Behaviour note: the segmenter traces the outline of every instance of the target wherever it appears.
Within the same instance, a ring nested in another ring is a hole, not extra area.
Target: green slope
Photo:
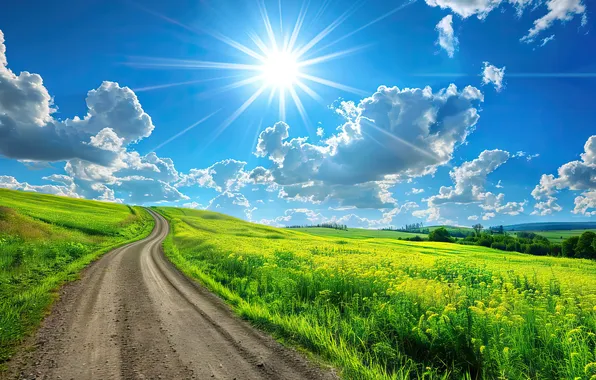
[[[228,216],[204,211],[157,208],[171,223],[171,233],[164,244],[166,254],[172,262],[188,275],[202,282],[229,302],[240,315],[285,341],[317,355],[336,365],[345,379],[410,379],[414,378],[493,379],[588,379],[596,372],[596,290],[596,261],[537,256],[450,243],[416,242],[382,238],[339,238],[335,236],[320,236],[291,229],[280,229],[248,223]]]
[[[560,230],[544,231],[538,230],[522,231],[525,232],[531,232],[536,234],[541,235],[547,238],[552,242],[560,243],[564,240],[570,237],[582,235],[581,234],[586,231],[591,231],[596,232],[596,229],[578,229],[574,230]]]
[[[119,245],[147,236],[152,229],[153,220],[143,208],[108,203],[73,199],[48,195],[0,189],[0,363],[9,358],[17,344],[38,325],[53,299],[53,292],[64,282],[75,278],[80,270],[100,255]]]

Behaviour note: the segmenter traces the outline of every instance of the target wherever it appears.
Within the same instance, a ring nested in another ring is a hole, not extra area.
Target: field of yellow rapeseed
[[[585,260],[535,256],[448,243],[412,242],[389,239],[342,239],[309,235],[302,232],[256,225],[211,212],[170,208],[158,208],[171,222],[172,233],[165,244],[166,254],[185,273],[200,280],[229,301],[242,316],[284,340],[316,354],[337,366],[344,378],[363,379],[449,378],[498,379],[596,379],[596,263]]]

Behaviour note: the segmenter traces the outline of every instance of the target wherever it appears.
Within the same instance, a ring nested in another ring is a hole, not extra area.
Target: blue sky
[[[368,1],[228,1],[197,0],[168,2],[98,1],[9,4],[0,15],[0,187],[136,204],[165,204],[209,209],[272,225],[306,224],[333,221],[370,228],[411,223],[470,225],[479,222],[488,225],[552,221],[584,221],[596,216],[596,53],[590,4],[577,0],[509,0],[470,2],[466,0]],[[302,21],[294,43],[289,43],[298,20]]]

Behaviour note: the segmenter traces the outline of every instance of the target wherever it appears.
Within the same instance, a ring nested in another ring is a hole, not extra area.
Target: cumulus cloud
[[[249,173],[245,172],[244,169],[246,162],[231,159],[228,159],[217,162],[206,169],[191,169],[188,174],[183,174],[181,180],[175,185],[178,187],[187,187],[197,185],[201,187],[212,188],[219,192],[231,191],[236,192],[246,184],[249,178]]]
[[[525,42],[531,42],[543,31],[551,27],[555,21],[566,22],[572,20],[576,15],[580,15],[582,18],[582,26],[585,25],[584,18],[586,15],[586,8],[582,0],[550,0],[546,2],[548,13],[540,18],[534,21],[533,26],[521,40]]]
[[[493,212],[487,212],[489,213],[484,213],[482,216],[482,220],[489,220],[495,217],[497,215]]]
[[[420,188],[412,188],[411,191],[412,194],[420,194],[424,192],[424,189]]]
[[[467,219],[471,221],[476,221],[480,218],[478,216],[474,215],[470,216],[469,215]]]
[[[538,185],[532,190],[532,195],[537,202],[532,215],[548,215],[562,210],[561,206],[557,204],[556,194],[561,190],[566,189],[576,191],[584,191],[581,195],[575,198],[575,204],[574,213],[589,216],[593,215],[590,209],[594,207],[594,191],[596,188],[596,135],[589,137],[584,146],[584,153],[581,154],[581,160],[572,161],[565,164],[558,168],[556,176],[552,174],[543,174]]]
[[[334,223],[343,224],[353,228],[379,228],[393,226],[394,219],[403,212],[419,207],[415,202],[407,202],[401,205],[382,213],[381,217],[377,219],[366,218],[353,213],[348,214],[340,217],[334,216],[330,217],[326,217],[321,213],[311,209],[303,208],[287,209],[282,216],[277,217],[273,219],[261,219],[258,223],[281,227],[285,226],[310,225],[324,223]]]
[[[205,210],[207,210],[219,212],[239,218],[251,220],[254,208],[251,208],[250,202],[247,199],[242,193],[234,193],[229,191],[225,191],[210,200]]]
[[[105,165],[117,158],[117,151],[124,145],[150,135],[154,127],[149,116],[144,112],[134,92],[113,82],[103,82],[98,89],[89,91],[87,95],[87,114],[82,118],[76,117],[71,119],[59,120],[53,117],[56,109],[40,75],[24,71],[17,75],[8,68],[3,34],[0,30],[0,155],[15,159],[41,161],[61,161],[76,158]]]
[[[488,63],[490,62],[483,62],[482,80],[482,84],[485,85],[492,83],[494,86],[497,92],[501,91],[503,87],[503,80],[505,73],[506,67],[498,68],[495,66]]]
[[[444,50],[445,50],[451,59],[454,55],[454,54],[458,47],[459,42],[457,37],[454,36],[454,32],[453,25],[452,15],[448,15],[441,19],[436,26],[436,30],[438,31],[438,38],[436,43]]]
[[[318,144],[310,144],[306,138],[289,138],[289,126],[281,121],[267,128],[260,134],[255,154],[259,157],[266,157],[273,163],[269,169],[258,169],[261,176],[267,173],[273,181],[282,187],[281,195],[288,198],[314,202],[321,202],[331,198],[337,200],[344,206],[352,205],[363,208],[390,208],[394,202],[388,190],[398,180],[435,173],[437,167],[449,162],[457,145],[463,143],[474,128],[479,117],[477,107],[484,97],[478,89],[469,86],[460,91],[454,84],[435,93],[430,87],[409,89],[382,86],[370,97],[364,99],[357,105],[352,102],[343,102],[337,112],[346,118],[346,122],[338,128],[338,132]],[[250,177],[258,178],[256,173]]]
[[[425,0],[426,4],[432,7],[439,7],[450,11],[465,19],[472,16],[482,19],[486,18],[489,13],[505,4],[512,6],[516,11],[518,17],[522,15],[528,5],[534,3],[535,5],[532,10],[539,9],[542,4],[546,5],[547,13],[533,22],[533,26],[521,40],[525,42],[533,42],[538,35],[551,27],[556,21],[565,22],[569,21],[577,16],[581,16],[581,26],[585,26],[587,22],[586,7],[582,0],[550,0],[544,1],[522,0]],[[552,36],[546,39],[552,40]]]
[[[417,217],[426,218],[430,221],[440,219],[440,207],[447,204],[477,204],[485,213],[482,219],[495,217],[495,213],[511,215],[517,215],[523,212],[526,202],[504,202],[505,195],[503,193],[495,194],[485,189],[488,175],[507,162],[512,155],[506,151],[497,149],[482,151],[478,158],[466,162],[450,171],[450,176],[455,185],[451,186],[442,186],[437,194],[427,198],[428,209],[415,211]]]

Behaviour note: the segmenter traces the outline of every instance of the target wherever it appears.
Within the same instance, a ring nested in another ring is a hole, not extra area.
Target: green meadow
[[[65,282],[76,278],[81,269],[104,253],[119,245],[148,236],[153,226],[153,220],[144,209],[117,204],[74,199],[34,193],[29,193],[0,189],[0,363],[6,361],[23,338],[33,331],[46,313],[55,296],[56,289]]]
[[[596,229],[592,229],[588,230],[584,229],[579,230],[564,230],[542,231],[523,231],[526,232],[531,232],[536,234],[541,235],[547,238],[552,242],[556,243],[560,243],[564,240],[571,237],[576,236],[580,236],[583,232],[588,231],[596,232]]]
[[[281,229],[248,223],[225,215],[203,211],[161,207],[156,209],[171,221],[171,232],[164,244],[166,256],[189,276],[200,281],[230,303],[238,314],[287,343],[314,354],[339,368],[342,378],[352,379],[596,379],[596,261],[538,256],[449,243],[407,241],[334,231]]]

